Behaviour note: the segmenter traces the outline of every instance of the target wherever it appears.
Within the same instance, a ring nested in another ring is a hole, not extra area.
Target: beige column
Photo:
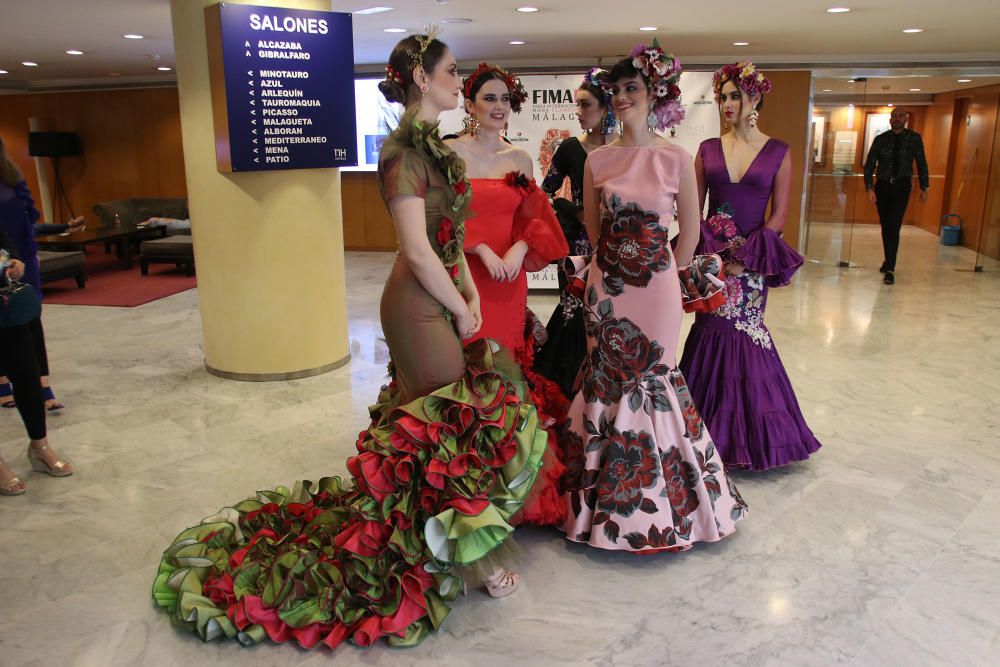
[[[343,246],[340,172],[334,169],[320,169],[224,174],[217,172],[205,28],[204,8],[216,0],[170,0],[179,92],[184,155],[207,369],[215,375],[240,380],[275,380],[315,375],[343,365],[349,360]],[[329,0],[268,0],[267,5],[329,11]]]

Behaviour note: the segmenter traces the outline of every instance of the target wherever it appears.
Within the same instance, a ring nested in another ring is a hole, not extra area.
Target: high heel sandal
[[[58,401],[55,397],[53,389],[49,386],[47,387],[43,387],[43,396],[46,403],[50,401],[56,401],[52,406],[46,406],[46,410],[50,412],[57,411],[65,408],[65,405]]]
[[[39,453],[51,448],[47,444],[42,447],[38,448],[29,445],[27,455],[33,471],[47,474],[56,477],[66,477],[73,474],[73,470],[70,463],[61,459],[57,459],[55,463],[51,465],[40,456]]]
[[[0,495],[7,496],[17,496],[26,493],[26,487],[22,481],[16,476],[6,463],[0,463],[0,472],[6,472],[9,476],[4,480],[0,482]]]
[[[490,596],[496,598],[500,598],[508,596],[518,589],[520,578],[518,574],[501,568],[492,575],[485,579],[486,589]]]

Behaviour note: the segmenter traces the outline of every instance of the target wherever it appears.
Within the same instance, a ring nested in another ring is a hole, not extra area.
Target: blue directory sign
[[[357,166],[352,20],[350,14],[223,3],[205,8],[218,169],[229,172]]]

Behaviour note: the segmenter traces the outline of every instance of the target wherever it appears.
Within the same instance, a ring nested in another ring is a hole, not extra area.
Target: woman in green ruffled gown
[[[506,595],[517,587],[517,577],[501,566],[513,517],[534,483],[547,441],[533,406],[522,400],[524,385],[515,363],[487,339],[463,349],[461,338],[475,335],[481,324],[478,294],[465,265],[462,248],[466,211],[471,194],[463,162],[438,138],[437,115],[456,106],[461,83],[453,56],[443,43],[426,34],[405,38],[394,50],[380,88],[389,100],[408,104],[399,128],[385,141],[379,158],[379,185],[396,227],[401,248],[381,299],[382,324],[390,352],[390,381],[371,410],[372,423],[357,439],[358,454],[348,459],[349,483],[335,476],[297,484],[293,492],[283,486],[226,508],[179,535],[163,555],[153,589],[154,600],[173,620],[206,640],[226,636],[250,645],[268,638],[279,643],[293,639],[308,649],[321,642],[332,648],[346,639],[364,647],[383,637],[392,645],[415,645],[440,626],[469,574],[482,573],[492,596]]]

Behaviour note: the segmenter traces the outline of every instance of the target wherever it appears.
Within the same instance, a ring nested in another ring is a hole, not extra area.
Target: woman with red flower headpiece
[[[503,141],[502,136],[511,112],[519,112],[527,94],[519,79],[500,67],[483,63],[464,81],[466,130],[460,137],[447,142],[465,161],[473,192],[470,216],[466,229],[465,250],[468,266],[479,292],[484,325],[472,339],[491,338],[511,353],[521,366],[531,389],[529,400],[537,406],[541,423],[550,427],[565,413],[566,403],[558,386],[532,370],[534,349],[533,331],[536,320],[527,310],[527,271],[535,271],[568,254],[568,246],[547,196],[533,181],[533,161],[528,153]],[[541,477],[519,518],[527,523],[556,525],[562,521],[564,509],[555,486],[561,474],[554,430],[549,431],[549,451]]]
[[[762,133],[756,123],[771,82],[749,62],[739,62],[722,67],[714,74],[713,82],[723,124],[729,133],[701,143],[695,165],[702,211],[707,194],[710,216],[702,225],[699,253],[719,253],[725,261],[726,302],[712,313],[698,313],[688,336],[680,365],[726,466],[763,470],[806,459],[821,446],[804,419],[789,380],[763,320],[769,288],[786,285],[805,260],[780,237],[787,211],[792,169],[787,144]]]
[[[453,54],[432,35],[415,35],[402,40],[392,53],[380,89],[389,101],[405,103],[408,111],[381,149],[378,176],[380,190],[395,225],[400,248],[381,300],[381,319],[390,355],[390,381],[371,410],[372,422],[356,442],[358,454],[348,459],[349,483],[334,476],[268,491],[223,510],[180,534],[163,555],[154,585],[153,597],[175,622],[207,640],[225,636],[249,645],[265,640],[334,647],[346,640],[365,647],[384,637],[393,646],[414,646],[440,627],[469,575],[482,577],[491,596],[502,597],[517,589],[517,578],[507,570],[513,516],[520,510],[538,474],[547,439],[534,406],[524,400],[524,382],[516,365],[504,359],[490,340],[463,346],[481,328],[478,294],[461,252],[471,191],[463,162],[439,137],[437,117],[457,104],[461,83]]]
[[[656,133],[683,119],[678,83],[681,65],[655,44],[639,46],[610,73],[613,109],[624,127],[622,137],[589,153],[584,172],[584,220],[595,254],[586,272],[582,298],[587,330],[587,354],[581,374],[581,388],[572,401],[566,435],[562,441],[567,471],[564,478],[568,516],[563,528],[568,539],[604,549],[644,553],[685,550],[698,541],[717,541],[732,533],[747,508],[726,473],[676,363],[676,347],[683,314],[678,266],[690,263],[698,235],[697,189],[691,156]],[[680,229],[676,251],[672,251],[667,231],[676,207]]]

